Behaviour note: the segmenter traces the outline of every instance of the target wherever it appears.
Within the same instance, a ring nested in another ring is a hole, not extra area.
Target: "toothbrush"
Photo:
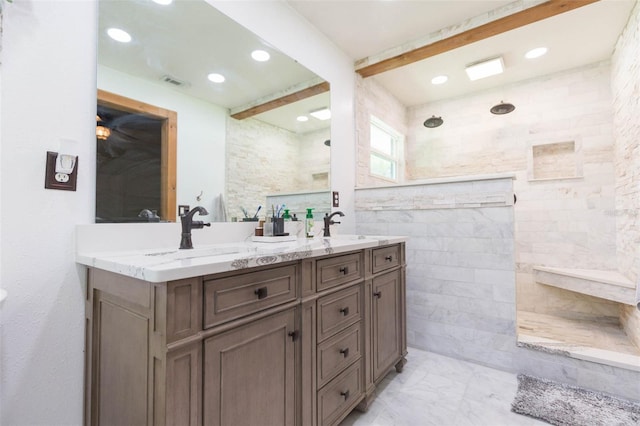
[[[280,216],[280,214],[285,207],[286,205],[284,204],[280,206],[278,206],[278,208],[276,216],[277,217],[279,218]]]
[[[260,211],[262,207],[263,206],[259,205],[256,212],[253,217],[256,218],[257,218],[258,214]]]
[[[240,207],[243,213],[245,218],[248,218],[248,212],[244,207]]]

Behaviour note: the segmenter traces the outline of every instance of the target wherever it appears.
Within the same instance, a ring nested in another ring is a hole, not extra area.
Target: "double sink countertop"
[[[334,237],[320,237],[282,242],[258,242],[248,241],[244,242],[202,245],[193,249],[181,250],[174,248],[122,251],[87,252],[79,251],[76,256],[77,263],[150,282],[162,282],[279,263],[312,257],[334,254],[397,243],[405,242],[408,238],[399,236],[338,235]]]

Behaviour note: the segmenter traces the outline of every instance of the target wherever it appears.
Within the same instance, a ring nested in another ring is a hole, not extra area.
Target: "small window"
[[[374,176],[384,178],[390,180],[397,181],[399,173],[398,168],[402,152],[402,146],[403,136],[382,121],[372,116],[370,130],[370,174]]]

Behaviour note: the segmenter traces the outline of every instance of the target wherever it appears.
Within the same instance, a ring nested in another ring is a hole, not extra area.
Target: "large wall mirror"
[[[329,84],[202,0],[164,0],[99,0],[97,137],[98,151],[96,198],[96,222],[175,221],[178,205],[203,206],[211,213],[204,220],[227,221],[252,219],[261,205],[260,216],[274,204],[283,204],[300,215],[306,207],[314,207],[319,216],[330,209],[330,109]],[[130,41],[117,41],[108,35],[110,28],[127,31]],[[266,53],[270,57],[266,61],[255,51]],[[174,114],[174,125],[168,119]]]

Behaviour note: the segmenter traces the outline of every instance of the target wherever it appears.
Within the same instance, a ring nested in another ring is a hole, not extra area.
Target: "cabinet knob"
[[[374,292],[373,295],[374,296],[378,298],[379,299],[380,299],[382,295],[381,291],[376,291],[378,292]]]
[[[390,256],[386,256],[385,259],[386,260],[390,262],[393,261],[393,256],[389,255]]]
[[[344,267],[339,268],[339,272],[344,273],[342,274],[347,275],[349,273],[349,269],[348,266],[344,266]]]
[[[346,401],[349,397],[350,393],[349,390],[344,391],[340,392],[340,395],[343,396],[344,400]]]
[[[267,287],[262,287],[257,289],[253,292],[258,296],[258,299],[263,299],[267,297],[268,293]]]
[[[343,356],[344,358],[348,357],[349,353],[349,348],[343,348],[345,349],[340,349],[339,351]]]
[[[344,316],[347,316],[349,313],[349,307],[345,307],[340,309],[340,313]]]
[[[299,332],[296,330],[295,330],[288,333],[288,336],[291,337],[292,341],[295,342],[299,336]]]

